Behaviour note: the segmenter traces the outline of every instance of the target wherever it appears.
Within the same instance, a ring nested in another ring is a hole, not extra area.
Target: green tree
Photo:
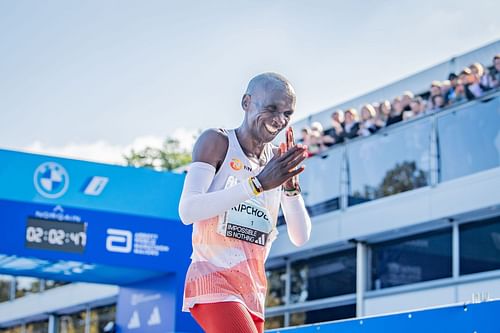
[[[415,161],[405,161],[400,164],[398,162],[395,167],[387,172],[382,182],[379,187],[377,197],[383,197],[395,194],[422,187],[427,185],[427,177],[425,172],[418,168]]]
[[[172,170],[188,164],[191,162],[191,152],[188,151],[181,148],[178,140],[171,138],[167,138],[164,142],[161,148],[157,148],[147,147],[139,151],[131,150],[128,154],[124,155],[127,165],[138,167],[148,167],[157,170]]]

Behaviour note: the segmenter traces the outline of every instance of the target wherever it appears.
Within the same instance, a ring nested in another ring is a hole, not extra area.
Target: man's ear
[[[243,110],[248,111],[248,110],[250,106],[251,96],[247,94],[246,94],[244,95],[243,95],[241,103]]]

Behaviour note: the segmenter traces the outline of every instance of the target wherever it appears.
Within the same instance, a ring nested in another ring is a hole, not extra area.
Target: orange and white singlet
[[[264,306],[267,284],[264,264],[268,256],[271,245],[278,233],[276,226],[281,194],[281,189],[278,187],[239,204],[221,215],[193,223],[192,245],[193,251],[185,282],[183,311],[187,311],[196,304],[234,301],[242,303],[253,314],[264,319]],[[238,141],[234,130],[227,130],[229,142],[228,150],[222,164],[207,192],[222,190],[259,174],[263,167],[248,159]],[[265,147],[263,153],[267,163],[273,156],[272,146],[269,142]]]

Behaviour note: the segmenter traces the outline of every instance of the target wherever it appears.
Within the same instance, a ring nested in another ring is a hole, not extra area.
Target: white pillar
[[[366,244],[358,240],[356,243],[357,250],[356,263],[356,316],[361,317],[365,315],[364,306],[364,297],[367,284],[367,248]]]
[[[57,318],[55,315],[51,314],[49,317],[48,326],[48,333],[57,333],[58,331]]]
[[[90,305],[86,307],[85,325],[85,333],[90,333],[91,317]]]

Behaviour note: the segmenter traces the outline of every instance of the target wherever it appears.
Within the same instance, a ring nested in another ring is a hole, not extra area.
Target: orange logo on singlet
[[[229,162],[231,168],[236,171],[238,171],[242,169],[243,168],[243,164],[239,159],[233,158],[230,163]]]

